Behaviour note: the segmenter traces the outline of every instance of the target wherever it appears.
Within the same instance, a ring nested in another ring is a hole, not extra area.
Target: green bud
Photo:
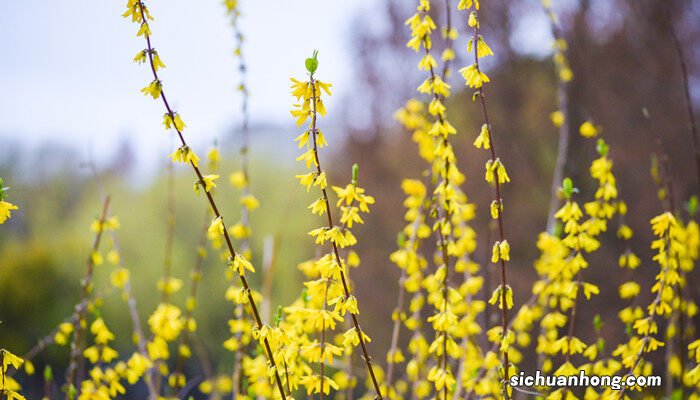
[[[670,399],[671,400],[680,400],[684,399],[684,393],[683,388],[676,388],[672,393]]]
[[[560,221],[556,221],[554,225],[553,234],[556,237],[561,237],[563,232],[563,226]]]
[[[407,240],[407,237],[405,233],[404,232],[400,232],[397,234],[396,243],[398,247],[403,247]]]
[[[689,214],[689,215],[694,217],[696,215],[698,207],[698,198],[696,195],[692,195],[689,200],[686,207]]]
[[[275,320],[276,321],[276,325],[278,328],[280,324],[284,317],[283,316],[283,310],[282,306],[278,306],[277,312]]]
[[[314,50],[312,58],[307,58],[305,61],[305,66],[308,72],[309,72],[312,76],[318,67],[318,62],[317,58],[318,50]]]
[[[49,382],[53,380],[53,376],[52,367],[51,369],[50,365],[46,365],[44,369],[43,375],[46,382]]]
[[[596,149],[598,153],[601,157],[606,156],[608,155],[609,151],[609,147],[606,143],[601,137],[597,142],[596,147]]]
[[[579,190],[573,186],[573,181],[569,178],[568,177],[563,180],[561,189],[562,193],[566,199],[570,199],[573,193],[579,193]]]
[[[70,400],[74,400],[75,399],[77,394],[77,390],[75,386],[73,384],[69,384],[71,385],[67,388],[67,393],[68,397]]]
[[[359,167],[357,163],[354,163],[352,167],[352,182],[351,182],[353,186],[356,186],[357,184],[358,175]]]
[[[605,349],[605,341],[603,338],[599,338],[596,344],[598,348],[598,352],[601,353],[603,353]]]
[[[602,319],[600,315],[601,314],[596,314],[594,317],[593,321],[594,327],[595,330],[598,331],[601,329],[602,325]]]

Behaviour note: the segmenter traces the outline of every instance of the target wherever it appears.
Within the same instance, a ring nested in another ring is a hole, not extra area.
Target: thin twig
[[[258,328],[262,330],[263,324],[256,303],[249,285],[247,279],[244,274],[239,273],[239,278],[248,298],[255,322]],[[263,346],[266,352],[270,365],[274,371],[275,379],[282,399],[286,400],[283,384],[277,369],[273,351],[267,338],[263,338]],[[149,62],[154,79],[158,82],[160,82],[154,63],[153,49],[151,43],[150,36],[145,34]],[[223,234],[230,257],[233,261],[237,255],[227,229],[224,229]],[[214,214],[215,218],[223,218],[213,197],[208,191],[204,190],[207,199]],[[167,100],[164,89],[161,88],[160,97],[168,115],[174,120],[175,114],[171,108]],[[204,177],[196,162],[190,161],[190,164],[196,176],[200,182],[204,182]],[[187,143],[182,133],[178,127],[174,126],[181,144],[184,147],[188,147]],[[146,24],[145,6],[143,0],[137,3],[140,9],[141,18]]]
[[[66,400],[69,400],[70,387],[74,385],[76,387],[80,384],[76,377],[79,361],[82,356],[83,350],[82,346],[83,342],[82,336],[86,322],[87,306],[76,310],[77,318],[74,325],[75,329],[71,346],[70,363],[66,375]],[[110,197],[106,196],[103,202],[102,213],[98,220],[99,226],[94,238],[90,253],[87,258],[86,265],[86,272],[82,282],[82,292],[79,304],[86,303],[92,289],[92,280],[95,264],[92,256],[98,251],[104,231],[104,224],[107,218],[110,201]]]
[[[376,400],[382,400],[382,396],[379,384],[375,375],[372,365],[372,361],[367,350],[363,333],[356,315],[351,313],[351,317],[355,329],[358,336],[364,359],[376,393]],[[322,173],[321,165],[319,159],[317,138],[318,130],[316,126],[317,117],[316,102],[316,82],[311,75],[310,80],[312,92],[312,116],[311,131],[313,142],[313,149],[318,176]],[[334,225],[331,213],[331,209],[326,188],[321,188],[322,194],[325,203],[328,225],[328,229],[332,229]],[[340,274],[341,280],[346,298],[351,295],[347,281],[345,271],[341,269]],[[338,265],[343,265],[336,242],[332,242],[333,252]],[[321,382],[323,383],[323,376]]]

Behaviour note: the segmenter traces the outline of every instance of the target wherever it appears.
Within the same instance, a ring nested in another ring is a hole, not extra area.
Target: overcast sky
[[[132,63],[134,55],[145,47],[143,39],[135,36],[138,26],[121,17],[126,1],[69,0],[65,1],[22,0],[4,3],[0,19],[0,137],[16,138],[31,146],[53,139],[83,148],[93,147],[99,155],[117,144],[121,137],[138,138],[145,151],[165,150],[169,142],[161,126],[162,104],[142,95],[139,90],[151,80],[148,67]],[[239,77],[236,62],[232,54],[236,43],[222,1],[151,0],[148,4],[155,19],[151,25],[154,46],[167,66],[161,76],[172,106],[181,113],[189,128],[187,133],[194,145],[205,145],[235,125],[239,117],[240,98],[235,90]],[[272,120],[286,123],[291,100],[288,89],[290,76],[304,77],[303,61],[315,47],[321,49],[319,75],[339,88],[345,87],[350,69],[347,33],[350,17],[368,1],[289,0],[261,1],[242,1],[242,28],[247,37],[245,51],[249,69],[252,117],[254,121]]]
[[[51,141],[66,143],[84,152],[90,147],[98,155],[108,155],[123,137],[139,143],[138,160],[149,162],[154,152],[162,155],[169,151],[170,143],[161,125],[163,105],[138,91],[152,80],[147,66],[132,63],[133,56],[145,47],[143,39],[135,36],[138,26],[121,17],[126,1],[67,0],[63,1],[23,0],[6,2],[0,16],[0,138],[16,139],[30,148]],[[242,28],[247,38],[244,50],[249,67],[250,108],[253,122],[288,123],[291,100],[288,89],[290,76],[304,77],[303,61],[315,47],[320,49],[320,78],[334,83],[335,95],[326,103],[330,111],[351,86],[350,22],[361,9],[370,5],[372,0],[242,0]],[[240,123],[240,98],[235,89],[239,78],[236,61],[232,53],[236,43],[221,0],[152,0],[147,2],[155,19],[151,24],[154,46],[167,66],[160,75],[172,106],[179,111],[188,125],[187,135],[193,146],[204,147]],[[542,39],[547,40],[547,30],[529,30],[525,36],[542,52]],[[541,18],[540,23],[527,25],[547,27]]]

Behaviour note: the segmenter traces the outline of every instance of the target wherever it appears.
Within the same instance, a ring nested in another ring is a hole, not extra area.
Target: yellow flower
[[[508,242],[509,241],[505,240],[501,242],[500,242],[498,246],[499,246],[499,251],[500,259],[507,261],[510,259],[509,255],[510,251],[510,247]]]
[[[327,186],[327,180],[325,171],[321,171],[321,172],[316,178],[314,181],[314,186],[318,186],[321,189],[325,189]]]
[[[432,55],[428,54],[427,54],[423,56],[418,65],[418,69],[420,70],[424,70],[429,71],[434,69],[437,68],[437,62]]]
[[[229,232],[233,235],[233,237],[237,239],[241,239],[250,237],[251,233],[251,228],[247,226],[240,222],[239,222],[229,228]]]
[[[151,32],[148,23],[144,21],[141,25],[138,32],[137,31],[137,36],[142,36],[147,37],[151,36]]]
[[[187,146],[182,146],[170,155],[172,161],[178,163],[176,162],[183,163],[191,163],[197,168],[199,164],[199,157]]]
[[[159,80],[155,79],[150,83],[148,85],[141,89],[141,92],[145,95],[150,95],[155,99],[156,99],[161,96],[162,88],[162,84]]]
[[[224,225],[223,220],[220,216],[212,220],[212,224],[211,222],[209,229],[208,227],[208,233],[212,235],[223,235],[225,229]]]
[[[470,28],[478,27],[478,22],[477,15],[475,11],[471,11],[468,18],[468,24]]]
[[[640,285],[634,281],[630,281],[623,284],[619,287],[619,294],[622,299],[627,299],[632,298],[638,295],[640,291]]]
[[[165,65],[160,58],[156,50],[154,48],[151,52],[153,59],[153,67],[156,71],[161,68],[165,68],[166,66]]]
[[[171,341],[177,337],[184,326],[184,322],[181,318],[181,310],[172,304],[160,303],[154,313],[149,317],[148,322],[152,332],[159,337],[166,341]]]
[[[590,299],[591,295],[594,294],[598,295],[600,291],[599,289],[596,285],[588,283],[582,283],[583,287],[584,295],[586,299]]]
[[[321,244],[325,243],[326,237],[326,232],[329,228],[321,227],[308,232],[308,234],[314,237],[315,237],[315,243],[317,244]]]
[[[669,230],[670,227],[676,227],[676,222],[675,217],[669,212],[665,212],[665,213],[655,217],[651,221],[653,231],[656,236],[663,236],[665,232]]]
[[[364,224],[364,222],[359,214],[359,208],[355,207],[351,207],[341,206],[341,210],[342,212],[340,222],[347,225],[348,228],[352,228],[354,223]]]
[[[174,113],[174,118],[169,113],[165,113],[163,117],[163,124],[167,130],[174,126],[176,130],[182,132],[186,126],[186,125],[183,121],[178,113]]]
[[[147,58],[148,50],[144,49],[144,50],[138,52],[133,59],[133,62],[138,62],[139,64],[147,62]]]
[[[312,214],[316,214],[317,213],[320,215],[324,214],[327,210],[325,199],[323,197],[319,198],[310,205],[307,208],[312,210]]]
[[[317,165],[313,148],[309,148],[308,150],[301,155],[296,158],[297,161],[304,161],[308,170],[312,164],[315,166]]]
[[[350,205],[356,197],[355,188],[356,188],[353,184],[349,184],[344,188],[336,186],[331,187],[335,192],[338,195],[339,199],[336,206],[340,206],[344,201],[345,205]]]
[[[476,63],[458,70],[462,75],[466,81],[467,86],[471,88],[480,88],[484,85],[482,84],[490,82],[490,80],[487,75],[482,72],[477,68]]]
[[[230,183],[235,187],[240,189],[245,187],[246,185],[247,187],[247,180],[245,174],[241,171],[237,171],[230,174],[229,179]]]
[[[489,183],[494,183],[494,177],[497,177],[499,184],[510,182],[510,179],[506,171],[505,167],[502,163],[498,157],[496,160],[488,160],[486,165],[486,169],[485,180]]]
[[[218,187],[214,181],[220,177],[219,175],[213,174],[208,174],[210,175],[205,175],[203,176],[203,180],[195,182],[194,187],[195,192],[199,195],[199,187],[203,185],[206,192],[210,192],[212,188]]]
[[[494,220],[498,218],[500,214],[499,210],[499,205],[497,201],[493,200],[490,205],[490,210],[491,216]],[[503,208],[502,204],[501,203],[500,210],[501,212]]]
[[[343,334],[344,339],[343,342],[343,346],[351,345],[357,347],[360,343],[360,338],[356,329],[357,328],[351,328]],[[365,344],[371,342],[371,338],[362,331],[362,340]]]
[[[181,279],[177,279],[172,277],[166,278],[168,279],[163,278],[158,280],[157,284],[157,288],[161,291],[167,294],[171,294],[176,292],[181,289],[183,285],[183,281]]]
[[[325,395],[330,394],[330,389],[338,390],[339,388],[338,384],[330,378],[325,376],[321,377],[320,375],[306,375],[299,378],[299,383],[307,388],[307,395],[311,395],[313,393],[320,393],[322,390]]]
[[[488,56],[493,55],[493,53],[489,46],[486,43],[480,34],[477,38],[477,58],[482,58]],[[470,53],[472,52],[473,38],[468,43],[468,52]]]
[[[207,156],[207,158],[212,165],[218,165],[218,162],[219,164],[221,158],[219,150],[217,147],[213,147],[208,151]]]
[[[23,362],[23,359],[15,355],[4,349],[0,350],[0,356],[2,359],[3,365],[3,369],[2,367],[3,372],[7,371],[8,365],[12,365],[17,370]]]
[[[255,269],[251,263],[245,258],[241,254],[236,254],[232,262],[229,262],[229,264],[233,269],[237,271],[239,275],[244,275],[246,269],[255,274]]]
[[[295,175],[295,179],[299,179],[301,185],[306,187],[307,191],[308,192],[315,181],[315,173],[313,172],[309,172],[311,173],[305,174]]]
[[[596,127],[592,122],[588,121],[586,121],[580,126],[579,131],[580,135],[586,138],[590,138],[594,137],[598,135],[601,128],[600,127]]]
[[[240,203],[249,210],[254,210],[258,208],[260,204],[258,200],[252,195],[247,195],[240,198]]]
[[[479,148],[490,149],[490,136],[489,129],[487,124],[483,124],[479,134],[477,138],[474,142],[474,147]]]
[[[2,224],[11,217],[11,211],[14,210],[18,210],[18,207],[6,201],[0,201],[0,224]]]
[[[129,280],[130,273],[128,269],[122,267],[112,272],[110,276],[110,281],[113,286],[122,289],[125,287]]]
[[[503,299],[502,294],[503,292],[502,285],[498,285],[500,286],[494,290],[489,301],[490,304],[495,305],[498,301],[498,307],[503,310]],[[508,285],[506,285],[506,290],[505,294],[506,300],[506,305],[507,309],[511,309],[513,306],[513,293],[511,287]]]
[[[57,332],[54,338],[55,342],[60,345],[66,345],[68,336],[73,332],[74,328],[73,324],[69,322],[64,322],[60,324],[59,323]]]
[[[565,116],[563,112],[558,110],[556,111],[551,113],[550,115],[550,119],[554,126],[558,128],[562,126],[564,124],[565,120]]]

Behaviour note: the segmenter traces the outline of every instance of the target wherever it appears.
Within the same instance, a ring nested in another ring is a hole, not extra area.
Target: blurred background
[[[123,3],[77,0],[67,3],[31,1],[5,3],[0,19],[0,176],[10,188],[9,200],[21,208],[0,230],[0,346],[21,354],[70,314],[79,297],[80,282],[92,237],[88,227],[102,207],[99,186],[88,165],[94,165],[105,191],[112,195],[112,213],[119,216],[122,227],[118,232],[125,266],[129,268],[143,321],[159,301],[154,290],[165,259],[168,156],[177,145],[161,126],[162,105],[138,93],[150,80],[147,68],[130,62],[143,45],[132,24],[121,18]],[[382,361],[388,344],[399,271],[388,259],[403,221],[401,179],[419,176],[424,166],[410,137],[392,118],[394,111],[413,95],[425,76],[415,68],[420,57],[405,47],[409,32],[402,22],[414,13],[414,2],[391,0],[340,2],[302,0],[297,2],[248,0],[241,3],[251,111],[251,188],[262,204],[252,217],[254,258],[259,266],[265,236],[273,236],[279,244],[271,304],[287,304],[299,294],[301,278],[295,265],[314,256],[313,240],[305,233],[322,222],[305,210],[310,198],[293,177],[303,169],[293,161],[297,154],[293,139],[299,132],[290,116],[289,77],[304,77],[303,60],[319,48],[319,79],[334,83],[334,95],[326,102],[329,114],[321,123],[331,148],[321,158],[335,185],[347,183],[352,163],[360,164],[360,183],[377,201],[365,225],[355,230],[362,264],[352,275],[363,311],[362,322],[374,339],[369,351]],[[560,16],[574,78],[569,87],[569,121],[573,133],[585,119],[599,124],[610,147],[620,190],[629,207],[628,223],[636,232],[632,249],[642,257],[642,302],[656,270],[649,253],[649,219],[662,210],[649,170],[659,137],[669,155],[675,202],[680,206],[698,189],[679,64],[668,25],[672,22],[687,58],[693,101],[700,104],[700,1],[566,0],[552,2]],[[510,268],[517,304],[530,297],[537,234],[545,229],[558,132],[548,119],[557,104],[550,27],[538,0],[491,0],[482,2],[482,33],[496,54],[484,65],[493,83],[486,87],[498,147],[513,182],[505,187],[506,229],[512,249]],[[167,67],[161,74],[169,99],[188,125],[185,133],[198,155],[217,143],[223,155],[219,199],[225,215],[239,216],[238,193],[225,182],[229,173],[239,168],[240,115],[239,74],[233,52],[236,38],[220,1],[152,0],[154,45]],[[482,118],[459,73],[449,78],[454,93],[448,104],[448,116],[460,133],[453,139],[460,167],[467,175],[464,190],[480,211],[473,224],[480,236],[476,259],[490,275],[488,214],[492,190],[482,181],[485,156],[471,146]],[[206,260],[196,316],[200,340],[213,365],[225,370],[232,357],[221,349],[233,307],[224,297],[223,264],[213,256]],[[194,261],[205,201],[192,193],[192,172],[180,165],[175,167],[176,213],[174,275],[187,281]],[[617,301],[617,285],[624,280],[616,259],[622,248],[611,229],[602,239],[605,244],[592,258],[587,280],[603,286],[579,317],[584,322]],[[591,199],[595,185],[588,176],[588,165],[596,155],[594,142],[573,134],[565,172],[582,191],[581,200]],[[130,324],[123,301],[108,301],[104,313],[119,339],[117,349],[127,353]],[[466,13],[453,13],[459,33],[455,71],[466,64]],[[57,372],[66,368],[67,348],[50,348],[34,361],[39,367],[49,361]],[[611,341],[624,333],[613,312],[602,313],[605,334]],[[432,12],[439,25],[444,20],[444,4],[435,0]],[[107,282],[110,266],[96,272],[98,282]],[[590,337],[591,324],[581,323],[582,337]],[[640,109],[648,108],[654,123],[646,122]],[[186,290],[174,296],[182,305]]]

